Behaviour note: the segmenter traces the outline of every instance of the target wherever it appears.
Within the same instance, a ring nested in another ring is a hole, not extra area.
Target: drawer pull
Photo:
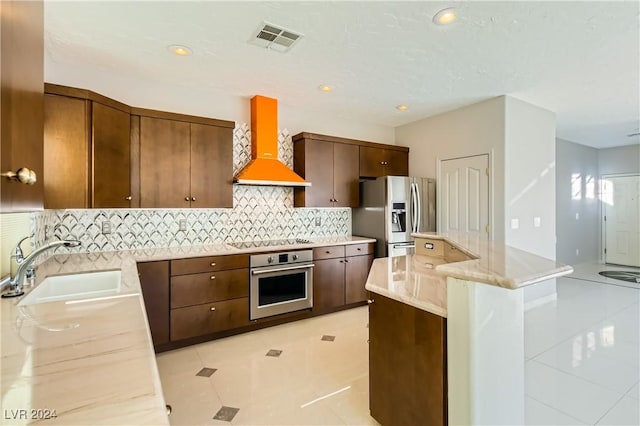
[[[362,249],[361,248],[357,248],[357,251],[361,251]]]
[[[331,251],[328,250],[324,253],[328,254],[331,254]]]
[[[210,280],[215,280],[216,278],[213,274],[211,277],[210,275]]]
[[[215,267],[216,266],[216,262],[211,262],[210,265],[211,267]]]
[[[210,311],[214,311],[217,309],[215,307],[211,307],[210,310]]]
[[[373,299],[368,299],[367,302],[368,304],[372,304],[376,301]]]

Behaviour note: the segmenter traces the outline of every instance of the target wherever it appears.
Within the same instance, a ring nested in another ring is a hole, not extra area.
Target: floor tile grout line
[[[610,412],[625,398],[626,394],[623,394],[602,416],[594,423],[594,426],[599,424],[609,413]]]
[[[563,373],[574,377],[602,388],[603,389],[613,392],[617,394],[621,392],[620,391],[612,389],[601,384],[585,378],[572,373],[566,371],[554,366],[541,361],[533,360],[533,361]],[[632,389],[635,384],[632,387],[623,392],[623,396]]]
[[[584,425],[589,425],[589,423],[585,423],[583,420],[579,419],[574,416],[548,404],[535,398],[530,395],[526,394],[525,396],[537,402],[563,414],[583,424]]]

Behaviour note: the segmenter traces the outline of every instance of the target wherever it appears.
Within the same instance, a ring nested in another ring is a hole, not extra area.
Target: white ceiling
[[[233,96],[248,97],[258,94],[275,97],[291,106],[363,122],[394,127],[505,93],[557,113],[557,137],[600,148],[640,142],[625,135],[638,131],[640,111],[640,12],[639,1],[580,2],[483,1],[429,2],[330,2],[326,1],[304,2],[179,2],[45,2],[46,74],[59,67],[82,67],[117,76],[204,88]],[[304,38],[290,52],[282,54],[246,43],[263,19],[304,34]],[[455,6],[461,19],[447,28],[433,25],[432,16],[441,8]],[[167,45],[184,43],[194,51],[192,56],[180,58],[167,52]],[[317,88],[321,83],[336,87],[332,93],[321,93]],[[411,109],[402,113],[394,107],[406,103]]]

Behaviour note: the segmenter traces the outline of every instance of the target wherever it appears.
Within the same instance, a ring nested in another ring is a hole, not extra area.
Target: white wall
[[[0,278],[10,273],[11,267],[11,261],[10,257],[13,247],[24,237],[29,236],[31,228],[31,220],[30,222],[31,213],[6,213],[0,215]],[[22,246],[25,254],[28,254],[31,250],[31,242],[26,240]]]
[[[92,67],[76,67],[70,69],[60,65],[52,66],[45,62],[45,82],[91,90],[132,106],[233,121],[237,123],[250,123],[250,98],[259,93],[241,94],[234,96],[223,94],[207,87],[190,87],[186,81],[184,85],[169,85],[149,79],[140,80],[104,73]],[[333,115],[323,115],[307,109],[294,108],[279,102],[279,128],[285,128],[293,135],[302,132],[309,132],[389,144],[394,144],[395,133],[392,127],[343,119],[339,110]]]
[[[505,242],[509,245],[551,259],[556,259],[556,192],[555,113],[511,97],[506,97],[505,121],[506,125],[505,146]],[[524,289],[524,300],[525,304],[542,297],[550,296],[555,297],[556,289],[556,280],[549,280]],[[519,223],[518,229],[513,229],[512,222],[515,218]],[[540,218],[540,227],[534,226],[534,218]]]
[[[598,159],[599,175],[636,173],[640,173],[640,144],[639,144],[603,149],[598,150]]]
[[[557,138],[556,143],[556,227],[557,233],[556,260],[571,265],[598,260],[600,256],[600,208],[598,198],[598,149]],[[571,184],[576,178],[580,178],[575,184]]]
[[[496,224],[494,238],[499,241],[504,240],[503,226],[504,220],[504,170],[502,166],[504,162],[505,97],[502,96],[401,126],[395,128],[395,139],[397,144],[410,147],[409,164],[409,175],[436,178],[436,161],[466,156],[494,153],[493,162],[496,166],[493,172],[494,186],[494,202],[490,209],[494,224]]]

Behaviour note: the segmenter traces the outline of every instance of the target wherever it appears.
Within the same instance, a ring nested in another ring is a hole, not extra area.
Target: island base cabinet
[[[248,311],[249,303],[248,298],[240,298],[225,301],[174,309],[171,310],[171,340],[174,341],[213,333],[241,327],[250,324]]]
[[[383,425],[423,425],[438,426],[447,424],[447,414],[446,319],[391,299],[372,293],[372,302],[369,306],[369,328],[370,410],[371,416]]]

